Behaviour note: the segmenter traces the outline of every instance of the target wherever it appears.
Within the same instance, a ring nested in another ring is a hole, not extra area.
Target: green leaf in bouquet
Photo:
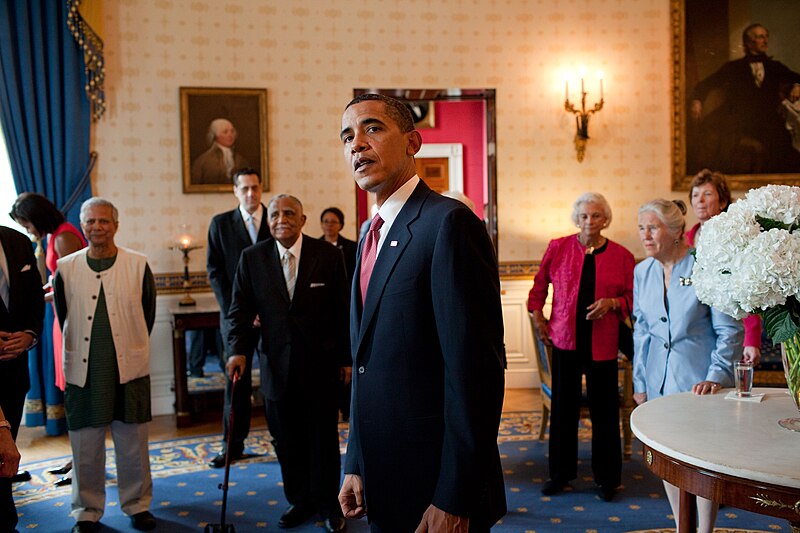
[[[797,300],[793,298],[787,299],[787,304],[776,306],[766,310],[759,311],[759,315],[762,317],[767,335],[772,339],[773,343],[782,343],[793,337],[795,334],[800,333],[800,325],[798,325],[798,319]]]
[[[755,218],[758,223],[763,231],[768,231],[772,229],[783,229],[788,231],[793,232],[800,227],[800,223],[797,221],[791,224],[784,223],[776,220],[760,216],[761,215],[755,215]]]

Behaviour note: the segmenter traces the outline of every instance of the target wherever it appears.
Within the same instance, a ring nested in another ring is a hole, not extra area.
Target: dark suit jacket
[[[311,390],[335,390],[341,366],[350,366],[348,332],[348,305],[349,297],[342,252],[329,244],[304,235],[297,275],[294,298],[290,301],[276,244],[272,237],[244,250],[235,274],[231,305],[227,317],[229,325],[228,341],[233,354],[249,354],[260,339],[262,389],[269,400],[281,400],[289,384],[298,384]],[[260,316],[261,326],[260,331],[254,330],[252,326],[255,315]]]
[[[356,262],[357,246],[358,246],[356,242],[339,235],[337,241],[337,247],[343,252],[345,263],[348,282],[352,283],[353,276],[355,271]],[[319,239],[323,241],[325,240],[324,234]]]
[[[42,332],[44,312],[44,297],[41,280],[36,263],[31,242],[26,236],[10,228],[0,226],[0,238],[8,267],[9,299],[8,312],[4,312],[0,307],[0,331],[11,332],[30,330],[39,336]],[[0,399],[3,410],[11,421],[15,415],[4,400],[12,398],[19,399],[20,410],[29,386],[28,361],[27,352],[10,361],[0,362]]]
[[[252,245],[245,223],[238,207],[234,209],[217,215],[212,218],[208,231],[207,258],[207,268],[210,284],[220,307],[221,329],[225,340],[225,319],[231,303],[231,294],[234,276],[241,252],[246,248]],[[267,239],[270,235],[267,220],[267,210],[262,203],[263,213],[261,223],[257,237],[257,242]]]
[[[748,57],[726,63],[717,71],[698,83],[694,88],[690,99],[704,101],[704,115],[698,141],[711,145],[702,147],[697,166],[729,173],[774,172],[799,172],[797,152],[791,148],[791,138],[785,127],[784,120],[779,110],[783,95],[788,93],[793,83],[800,83],[800,75],[778,61],[763,57],[764,79],[760,87],[756,87]],[[737,155],[754,141],[758,143],[756,150],[761,155],[759,163],[754,167],[747,157],[743,162]],[[715,103],[719,106],[714,108],[711,103]]]
[[[501,466],[496,441],[503,400],[505,359],[498,270],[494,251],[482,222],[460,202],[440,196],[420,182],[391,226],[374,267],[363,311],[361,302],[358,261],[351,297],[351,343],[354,363],[351,426],[345,472],[362,475],[369,517],[385,531],[413,531],[430,503],[452,514],[470,517],[470,521],[487,528],[506,512]]]

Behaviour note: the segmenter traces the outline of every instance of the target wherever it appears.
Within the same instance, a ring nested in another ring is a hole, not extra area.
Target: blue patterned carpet
[[[596,496],[591,475],[589,449],[590,427],[581,427],[579,476],[565,493],[552,497],[540,495],[541,484],[547,479],[547,443],[535,440],[541,420],[541,412],[517,412],[503,415],[499,439],[505,474],[509,513],[492,531],[507,533],[581,532],[588,533],[644,531],[651,532],[667,531],[674,526],[662,485],[642,464],[640,448],[634,448],[634,457],[623,464],[623,487],[613,502],[605,503]],[[208,523],[219,523],[220,517],[222,471],[209,469],[206,463],[219,449],[219,435],[151,443],[151,461],[154,484],[153,512],[159,521],[158,531],[180,532],[199,531]],[[228,522],[235,524],[237,532],[277,531],[276,522],[285,508],[280,473],[266,430],[251,431],[247,452],[258,455],[232,466],[228,506]],[[53,488],[54,477],[45,471],[64,463],[65,457],[24,465],[33,475],[32,482],[16,485],[15,498],[20,516],[19,531],[34,530],[46,532],[69,531],[74,522],[70,515],[70,488]],[[768,531],[790,532],[786,522],[728,507],[721,510],[717,522],[718,532]],[[100,531],[131,531],[128,519],[119,509],[113,451],[107,453],[107,507]],[[291,531],[301,533],[323,531],[318,517]],[[368,532],[366,521],[348,522],[349,532]],[[347,424],[341,424],[340,431],[343,450],[347,437]]]

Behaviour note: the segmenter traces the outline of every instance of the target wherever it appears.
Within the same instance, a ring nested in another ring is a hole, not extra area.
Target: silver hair
[[[85,215],[88,210],[94,207],[107,207],[111,208],[114,223],[118,223],[118,210],[111,202],[101,197],[92,197],[83,202],[80,211],[80,220],[82,223],[85,219]]]
[[[612,218],[612,213],[611,208],[604,196],[599,193],[591,192],[585,192],[576,199],[573,205],[573,209],[571,217],[574,224],[578,225],[578,213],[582,205],[588,203],[595,203],[600,205],[606,219],[606,226],[610,225]]]
[[[218,128],[224,123],[229,123],[233,128],[235,132],[236,128],[230,120],[223,118],[218,118],[211,121],[207,134],[206,138],[208,146],[212,146],[215,141],[216,136]]]
[[[678,239],[684,239],[686,204],[681,200],[670,200],[659,198],[646,203],[639,208],[638,216],[648,212],[654,213],[663,224],[667,226],[668,230]]]
[[[299,199],[292,195],[284,193],[282,193],[274,196],[270,199],[267,205],[268,209],[272,203],[277,201],[281,199],[287,198],[292,200],[298,204],[302,211],[303,205]]]

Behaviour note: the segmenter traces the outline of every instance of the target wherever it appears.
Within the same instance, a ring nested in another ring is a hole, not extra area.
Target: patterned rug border
[[[151,474],[154,479],[206,471],[213,477],[215,472],[210,470],[207,463],[221,448],[220,433],[188,437],[180,437],[149,443],[151,462]],[[48,474],[48,470],[56,468],[68,460],[71,456],[61,456],[23,464],[19,467],[29,471],[32,477],[31,481],[15,486],[14,495],[17,506],[21,507],[59,497],[69,493],[70,487],[55,487],[54,483],[59,476]],[[540,411],[516,411],[503,414],[498,435],[498,442],[535,441],[542,415]],[[277,461],[269,432],[265,427],[251,431],[246,441],[246,451],[251,457],[237,462],[233,468],[246,469],[250,465]],[[106,453],[106,469],[107,485],[116,486],[116,468],[113,448],[107,448]],[[349,433],[349,423],[339,423],[341,454],[346,453],[346,444]],[[589,438],[588,431],[582,431],[581,438]]]

